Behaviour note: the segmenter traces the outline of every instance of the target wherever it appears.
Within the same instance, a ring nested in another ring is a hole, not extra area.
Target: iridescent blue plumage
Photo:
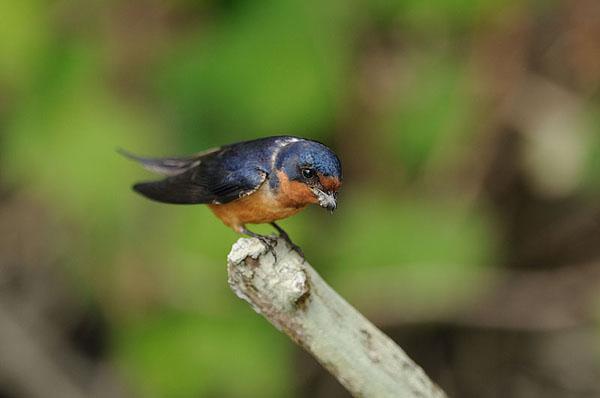
[[[341,183],[342,177],[342,170],[340,161],[333,151],[319,142],[302,139],[298,141],[290,144],[283,148],[279,156],[275,165],[277,170],[283,170],[290,180],[299,181],[303,180],[301,173],[302,168],[310,168],[326,177],[336,177]]]
[[[307,167],[311,168],[325,177],[333,177],[342,182],[342,168],[338,157],[326,146],[318,142],[291,136],[274,136],[248,141],[240,142],[202,152],[198,154],[179,158],[174,157],[153,159],[134,156],[123,152],[127,156],[142,163],[146,168],[167,176],[164,180],[140,183],[134,186],[135,190],[152,199],[163,202],[179,204],[214,203],[226,203],[252,193],[268,178],[271,190],[277,189],[280,182],[276,171],[284,171],[290,181],[302,181],[301,169]]]
[[[189,156],[152,159],[139,157],[122,152],[127,156],[139,162],[145,167],[167,177],[161,180],[135,184],[134,189],[146,197],[161,202],[179,204],[207,204],[220,219],[238,232],[266,239],[247,230],[244,225],[248,223],[271,223],[286,237],[274,221],[293,215],[312,202],[332,211],[336,208],[336,194],[342,182],[342,170],[340,161],[333,151],[321,143],[293,136],[275,136],[231,144]]]

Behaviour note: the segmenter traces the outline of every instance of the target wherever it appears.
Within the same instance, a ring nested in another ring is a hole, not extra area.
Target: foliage
[[[347,171],[338,211],[333,219],[318,208],[281,223],[312,261],[358,307],[373,308],[383,302],[391,303],[385,317],[413,308],[425,313],[441,306],[448,309],[477,297],[480,271],[504,264],[502,236],[504,231],[489,197],[478,195],[485,178],[475,174],[489,159],[477,159],[477,145],[484,143],[497,114],[489,99],[496,91],[495,74],[479,63],[484,55],[464,47],[519,22],[517,15],[538,15],[553,5],[478,0],[432,1],[308,2],[296,0],[176,2],[58,1],[25,0],[0,2],[0,54],[0,177],[3,188],[44,208],[62,231],[41,237],[60,253],[47,261],[81,303],[99,309],[108,326],[109,345],[104,356],[125,377],[130,388],[147,396],[287,396],[294,382],[290,344],[231,294],[226,283],[225,257],[236,237],[204,207],[164,206],[144,200],[129,189],[134,181],[155,178],[115,152],[117,146],[144,155],[189,154],[217,145],[266,135],[291,134],[318,139],[336,148]],[[559,195],[587,194],[592,202],[598,195],[600,140],[596,123],[587,123],[582,133],[591,144],[583,148],[580,184]],[[584,97],[583,119],[597,120],[600,113],[597,102]],[[267,234],[271,229],[262,226],[254,230]],[[383,78],[383,90],[375,83]]]

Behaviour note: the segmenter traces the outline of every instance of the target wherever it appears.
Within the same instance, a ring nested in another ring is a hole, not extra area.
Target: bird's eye
[[[309,179],[313,178],[315,175],[315,173],[313,169],[309,168],[303,168],[302,170],[302,174],[304,178]]]

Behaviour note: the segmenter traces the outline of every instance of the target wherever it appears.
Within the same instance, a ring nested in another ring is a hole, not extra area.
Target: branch
[[[397,397],[410,398],[414,397],[445,398],[445,393],[430,380],[421,368],[408,357],[406,353],[326,284],[311,266],[305,262],[281,239],[276,243],[277,259],[256,239],[241,238],[233,246],[228,258],[229,285],[238,296],[250,303],[251,307],[311,354],[350,391],[354,397]]]

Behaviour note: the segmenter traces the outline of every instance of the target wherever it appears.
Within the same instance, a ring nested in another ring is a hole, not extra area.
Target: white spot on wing
[[[300,138],[290,137],[288,138],[283,139],[277,143],[277,147],[274,150],[271,157],[271,166],[273,170],[275,167],[275,163],[277,156],[281,150],[282,149],[288,145],[292,143],[300,141]]]

